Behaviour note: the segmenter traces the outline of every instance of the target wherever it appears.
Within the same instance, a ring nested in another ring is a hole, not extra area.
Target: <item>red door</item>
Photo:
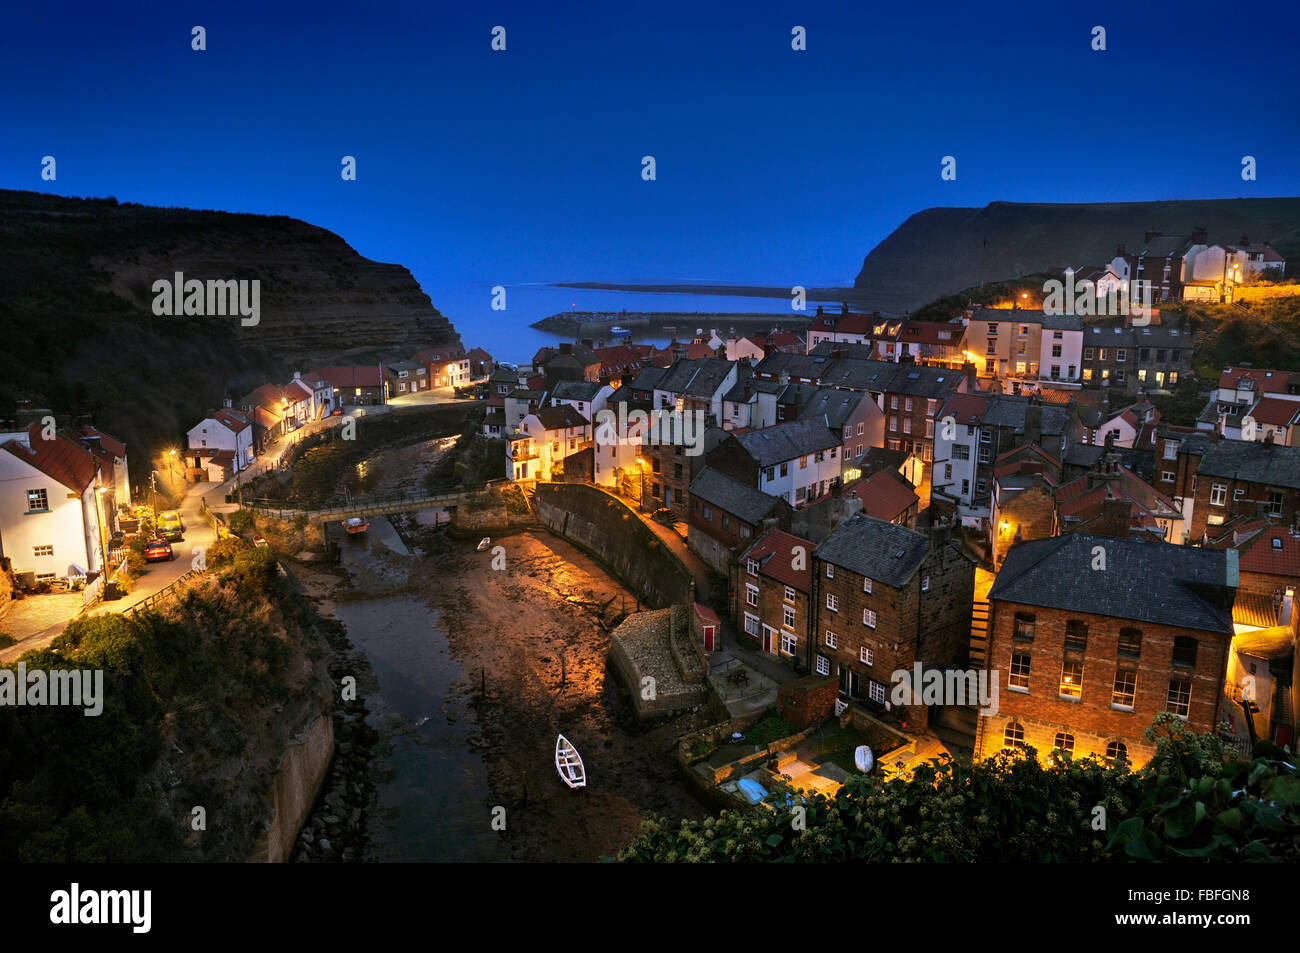
[[[770,628],[764,626],[763,630],[762,647],[763,652],[770,654],[774,651],[772,647],[774,634]]]
[[[709,652],[715,651],[715,637],[716,627],[711,625],[705,625],[703,628],[703,638],[705,650]]]

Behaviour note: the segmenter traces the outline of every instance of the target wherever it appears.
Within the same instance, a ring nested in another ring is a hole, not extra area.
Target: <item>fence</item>
[[[175,595],[183,585],[195,577],[205,575],[201,571],[192,569],[185,573],[165,588],[123,611],[123,615],[132,615],[138,612],[147,610],[165,600]]]
[[[455,486],[426,491],[346,497],[341,501],[333,501],[327,506],[308,508],[286,506],[283,501],[261,498],[245,501],[245,506],[258,512],[280,518],[291,518],[301,515],[310,517],[361,511],[381,511],[385,508],[410,506],[423,503],[432,504],[459,502],[463,496],[470,492]]]
[[[83,590],[83,609],[88,608],[98,602],[102,596],[105,582],[105,574],[101,573],[93,581],[87,584]]]
[[[230,536],[230,532],[227,526],[223,515],[212,512],[207,506],[205,498],[200,500],[200,515],[210,526],[219,540]]]

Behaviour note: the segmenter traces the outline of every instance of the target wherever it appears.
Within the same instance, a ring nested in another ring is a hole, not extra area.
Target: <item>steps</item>
[[[987,665],[988,647],[988,638],[989,602],[981,600],[975,600],[972,605],[971,624],[969,646],[969,665],[973,668],[983,668]]]

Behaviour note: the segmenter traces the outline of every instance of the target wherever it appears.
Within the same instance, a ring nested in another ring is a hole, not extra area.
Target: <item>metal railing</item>
[[[147,610],[170,597],[175,596],[182,585],[195,577],[205,574],[199,570],[191,569],[167,586],[150,596],[123,611],[122,615],[132,615],[138,612]]]

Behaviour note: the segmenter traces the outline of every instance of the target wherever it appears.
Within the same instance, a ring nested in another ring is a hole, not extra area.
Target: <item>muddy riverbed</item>
[[[706,812],[677,777],[674,756],[676,738],[694,725],[685,717],[648,728],[638,725],[606,663],[610,629],[635,606],[635,598],[584,553],[547,533],[522,533],[493,542],[505,547],[505,569],[493,569],[493,552],[476,552],[473,542],[456,542],[414,514],[393,519],[408,554],[393,551],[376,532],[343,541],[340,570],[305,573],[304,582],[325,611],[341,621],[370,669],[357,677],[366,695],[367,721],[380,734],[368,768],[376,788],[368,820],[365,859],[380,861],[591,861],[614,854],[649,815],[701,818]],[[561,731],[579,748],[587,768],[588,788],[572,791],[558,779],[553,760],[555,737]]]

